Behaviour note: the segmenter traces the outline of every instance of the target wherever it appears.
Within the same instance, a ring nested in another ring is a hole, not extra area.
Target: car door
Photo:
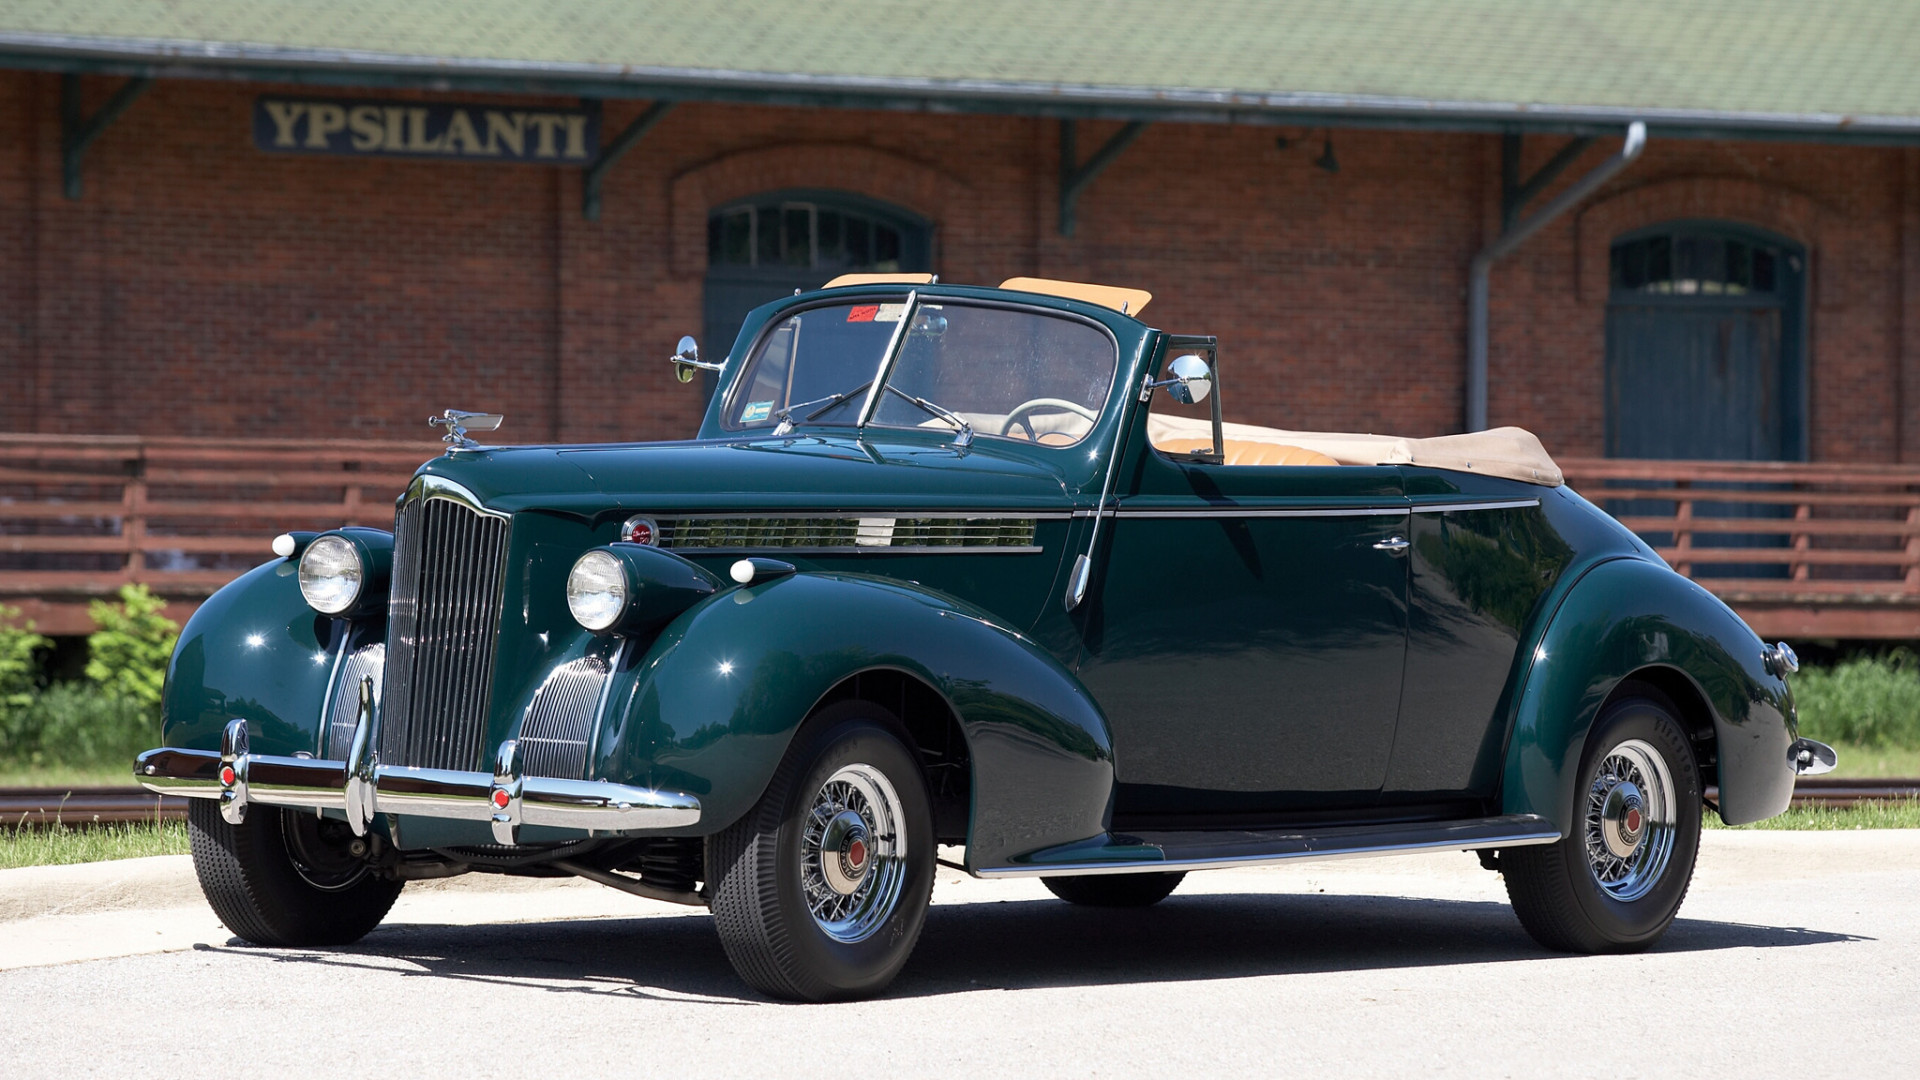
[[[1113,730],[1117,770],[1116,827],[1316,810],[1344,811],[1376,803],[1391,753],[1406,651],[1408,505],[1399,471],[1391,467],[1206,465],[1182,462],[1148,450],[1133,491],[1122,497],[1111,519],[1095,608],[1087,615],[1081,677],[1105,710]]]

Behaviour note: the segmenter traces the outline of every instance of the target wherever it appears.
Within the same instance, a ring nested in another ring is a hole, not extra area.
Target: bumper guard
[[[518,827],[523,824],[615,833],[689,826],[700,822],[699,800],[690,795],[611,783],[521,775],[516,740],[501,743],[492,773],[379,765],[372,748],[373,728],[372,680],[362,682],[357,721],[348,761],[251,754],[246,720],[234,719],[224,728],[220,752],[160,747],[140,755],[134,771],[144,787],[159,794],[218,799],[223,817],[234,825],[243,821],[249,803],[302,808],[342,810],[356,835],[364,835],[378,813],[489,821],[498,844],[516,844]]]

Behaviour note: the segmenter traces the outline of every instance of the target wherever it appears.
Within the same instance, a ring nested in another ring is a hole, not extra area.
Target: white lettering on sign
[[[262,97],[255,100],[254,139],[257,148],[268,152],[510,161],[553,164],[586,164],[598,156],[600,129],[598,109],[518,109],[460,104]]]

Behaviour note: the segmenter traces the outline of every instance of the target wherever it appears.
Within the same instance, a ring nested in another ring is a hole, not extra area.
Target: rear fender
[[[1662,566],[1639,558],[1620,558],[1598,564],[1576,583],[1555,612],[1530,657],[1505,764],[1502,812],[1542,814],[1564,833],[1576,824],[1574,781],[1589,732],[1603,705],[1626,678],[1652,671],[1684,679],[1707,706],[1717,741],[1721,815],[1730,825],[1760,820],[1785,810],[1795,783],[1787,752],[1797,733],[1791,694],[1785,682],[1764,669],[1761,641],[1738,616],[1704,588]],[[1711,769],[1701,778],[1706,785],[1717,780]]]
[[[830,690],[852,675],[885,668],[907,672],[941,693],[958,718],[972,763],[973,795],[967,859],[975,867],[1000,865],[1025,852],[1102,834],[1112,792],[1112,748],[1107,724],[1091,697],[1071,674],[1035,644],[954,598],[889,580],[853,575],[801,573],[721,593],[697,605],[669,624],[615,685],[594,753],[592,776],[693,793],[703,805],[700,833],[719,831],[748,811],[763,793],[799,725]]]

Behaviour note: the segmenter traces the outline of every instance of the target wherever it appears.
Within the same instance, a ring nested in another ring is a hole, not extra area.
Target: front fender
[[[343,628],[311,609],[299,590],[294,559],[278,559],[258,567],[218,590],[188,619],[169,661],[163,699],[163,746],[217,751],[225,723],[236,718],[248,719],[254,752],[280,755],[313,754],[320,745],[323,711],[334,663],[333,639]]]
[[[1785,681],[1764,670],[1761,641],[1733,611],[1702,587],[1657,563],[1630,557],[1602,562],[1582,576],[1559,605],[1531,654],[1506,759],[1503,789],[1503,812],[1542,814],[1564,833],[1576,824],[1574,780],[1589,732],[1602,706],[1623,679],[1644,671],[1685,680],[1708,707],[1717,739],[1721,815],[1730,825],[1759,820],[1784,811],[1795,784],[1787,750],[1797,734],[1791,695]],[[1709,771],[1702,783],[1716,781]]]
[[[957,716],[972,760],[973,795],[967,859],[976,868],[999,865],[1025,852],[1102,834],[1113,785],[1111,737],[1104,718],[1079,681],[1037,645],[956,599],[901,583],[858,575],[802,573],[715,595],[675,619],[615,686],[594,758],[593,775],[695,794],[703,804],[700,832],[719,831],[748,811],[763,793],[799,725],[828,692],[855,673],[892,668],[917,677],[943,696]]]

